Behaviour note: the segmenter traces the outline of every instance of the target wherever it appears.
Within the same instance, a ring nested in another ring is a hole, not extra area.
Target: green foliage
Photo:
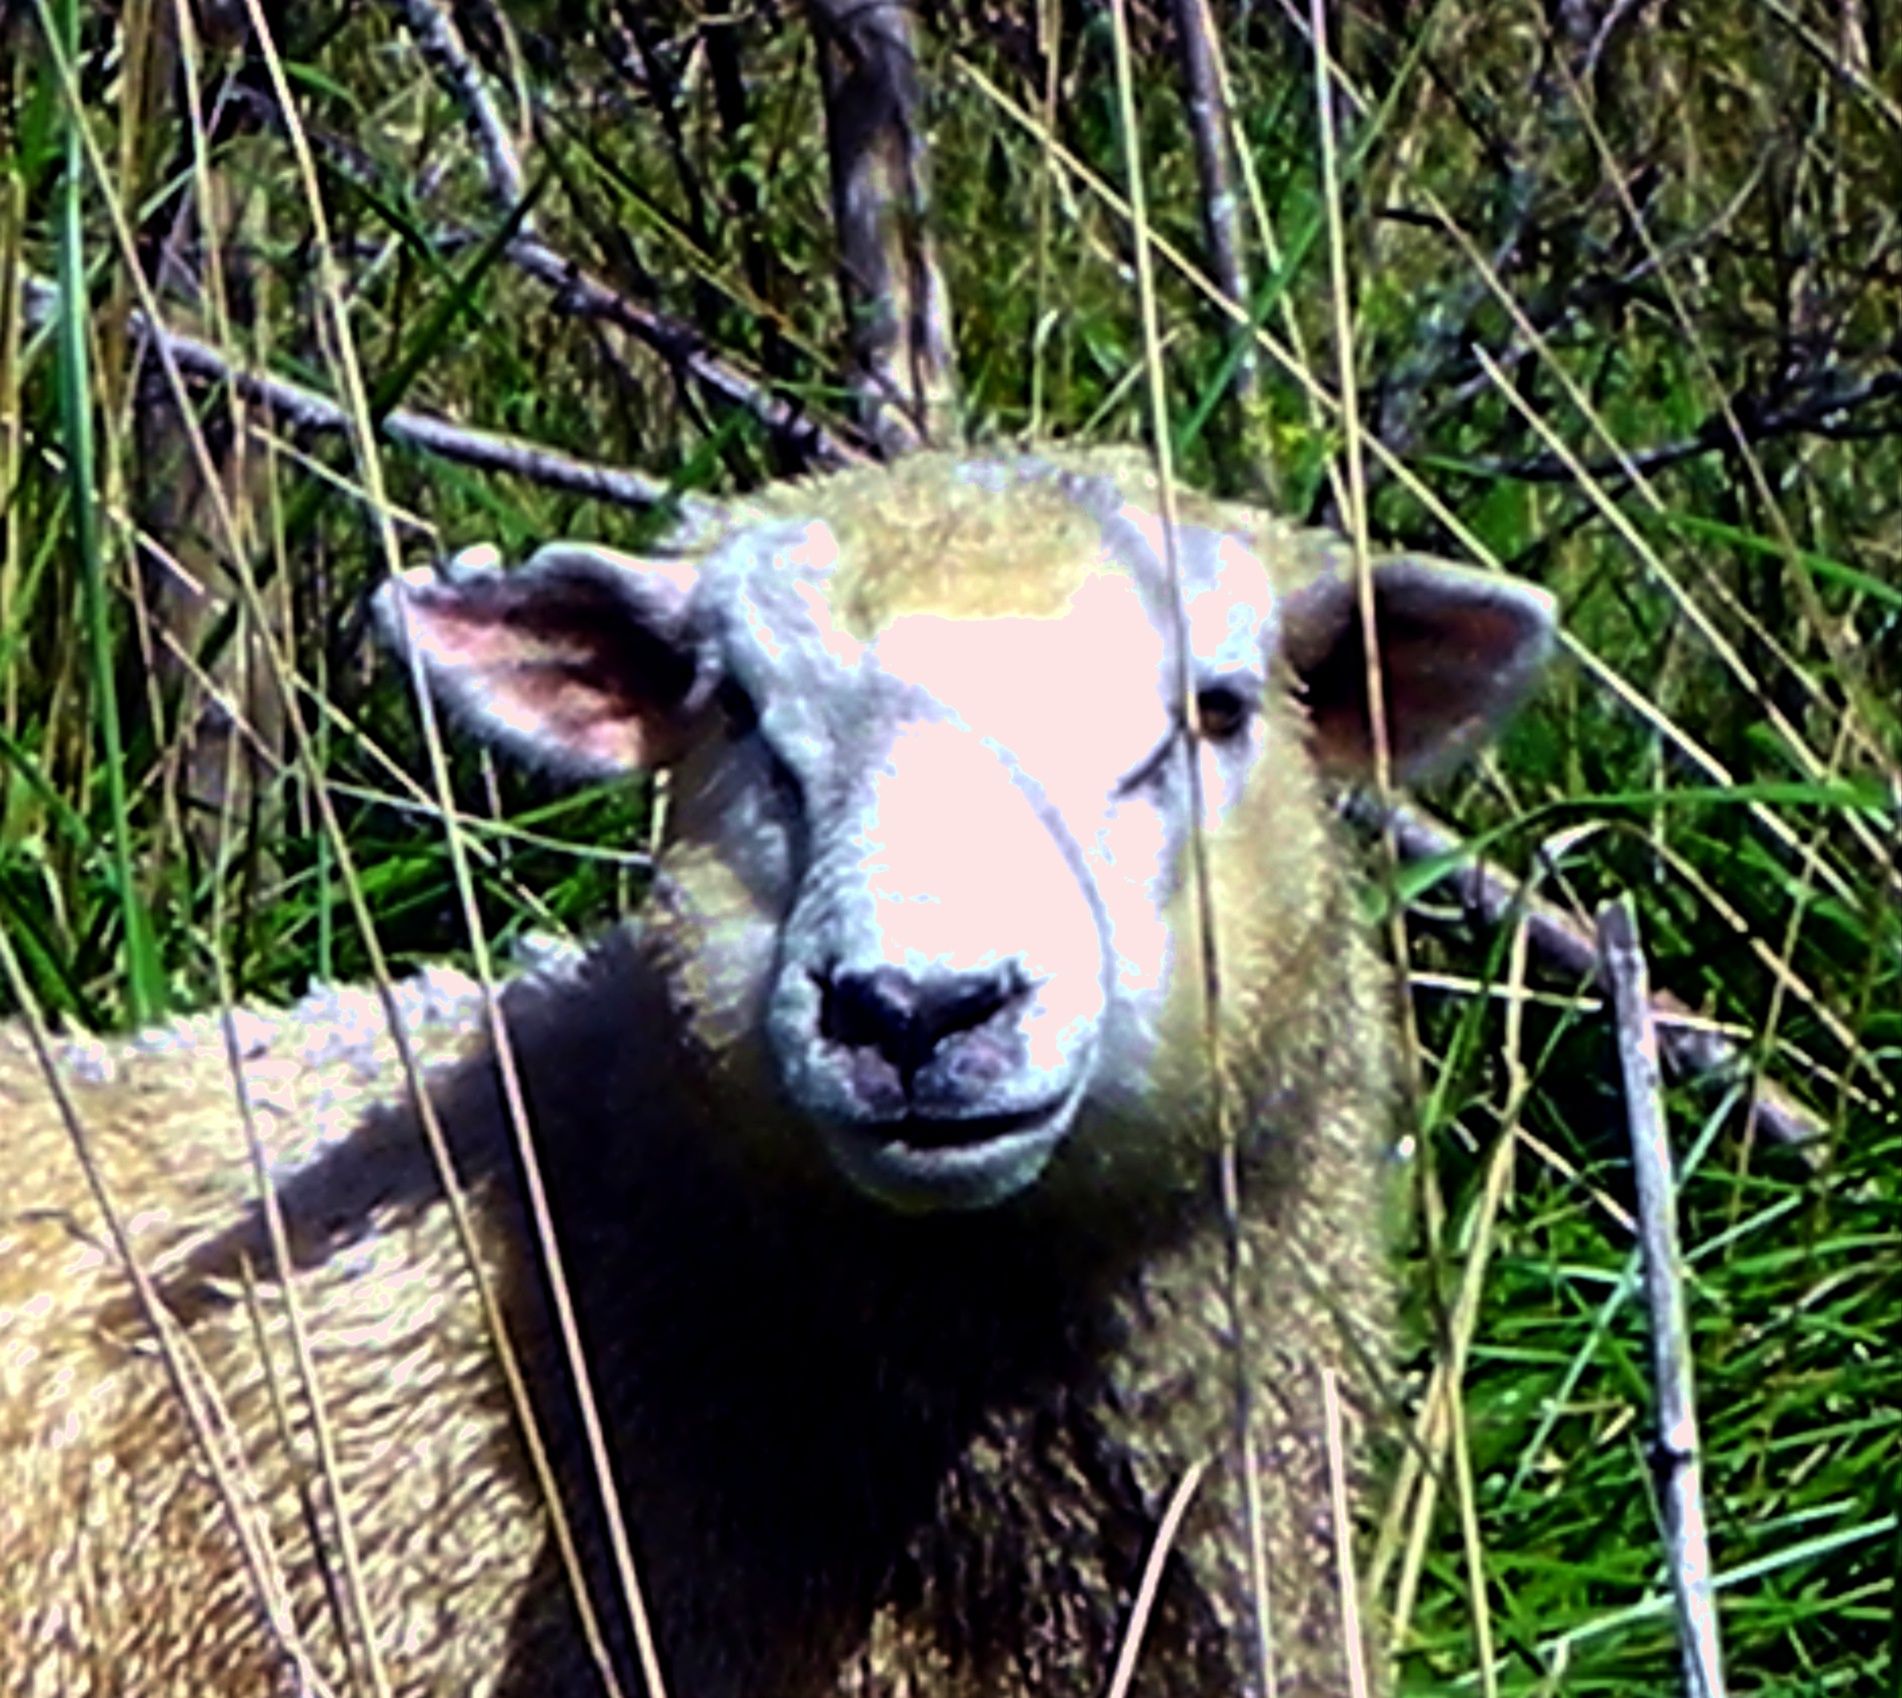
[[[1158,266],[1173,440],[1184,477],[1341,523],[1348,455],[1364,456],[1376,537],[1506,564],[1558,594],[1573,655],[1494,760],[1436,798],[1485,848],[1578,916],[1620,891],[1636,896],[1653,975],[1814,1116],[1824,1135],[1803,1153],[1767,1138],[1739,1078],[1673,1090],[1709,1513],[1732,1690],[1778,1694],[1898,1691],[1902,1340],[1902,867],[1902,591],[1896,205],[1902,202],[1902,40],[1870,10],[1697,1],[1669,8],[1442,5],[1349,16],[1332,103],[1339,191],[1329,208],[1310,48],[1280,13],[1241,8],[1222,43],[1242,136],[1252,339],[1210,304],[1190,138],[1166,19],[1137,18],[1142,137]],[[285,8],[277,49],[314,165],[324,236],[257,43],[170,39],[172,7],[79,8],[57,54],[31,10],[0,16],[0,280],[24,279],[24,317],[0,296],[0,911],[35,1000],[85,1022],[132,1022],[215,996],[221,961],[241,995],[275,998],[376,967],[348,900],[354,890],[397,963],[467,951],[466,916],[405,685],[369,649],[362,597],[393,562],[493,539],[510,558],[559,534],[648,545],[669,520],[423,451],[382,427],[405,409],[706,494],[801,469],[796,441],[733,395],[771,394],[850,444],[816,50],[799,13],[523,4],[462,19],[524,161],[528,198],[502,210],[459,104],[387,7]],[[1661,1693],[1679,1679],[1652,1467],[1650,1369],[1616,1058],[1589,989],[1453,924],[1426,890],[1413,940],[1423,1116],[1404,1403],[1417,1407],[1436,1365],[1459,1361],[1460,1422],[1433,1426],[1369,1551],[1409,1692]],[[1108,16],[1078,5],[943,11],[925,48],[937,230],[955,305],[967,424],[976,437],[1145,438],[1150,432],[1126,213]],[[602,922],[642,889],[645,800],[570,795],[451,750],[475,908],[489,937]],[[350,431],[319,430],[192,371],[187,432],[134,319],[150,307],[241,372],[268,372],[353,409],[334,326],[346,322],[367,391]],[[510,242],[529,233],[629,304],[618,320],[528,272]],[[741,382],[720,398],[634,327],[655,313]],[[1329,212],[1339,215],[1349,278],[1330,273]],[[1363,436],[1335,404],[1349,368]],[[1230,388],[1246,348],[1257,393]]]

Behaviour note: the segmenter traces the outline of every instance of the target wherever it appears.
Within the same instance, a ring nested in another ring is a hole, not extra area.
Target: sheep
[[[1155,476],[1138,456],[1075,452],[919,457],[756,496],[694,554],[655,560],[554,543],[520,569],[409,573],[379,594],[382,627],[438,702],[473,732],[571,778],[667,768],[666,842],[644,917],[507,988],[487,1038],[476,986],[441,971],[395,1000],[465,1197],[474,1252],[519,1357],[530,1421],[511,1405],[459,1230],[381,1006],[365,991],[321,992],[290,1013],[242,1015],[232,1039],[294,1272],[274,1257],[216,1022],[82,1050],[68,1091],[175,1345],[168,1369],[75,1161],[75,1141],[17,1032],[0,1043],[7,1199],[0,1221],[0,1693],[561,1692],[642,1691],[649,1657],[679,1696],[1101,1694],[1132,1629],[1146,1565],[1161,1560],[1132,1689],[1147,1694],[1239,1692],[1344,1693],[1362,1656],[1329,1468],[1364,1474],[1361,1440],[1329,1450],[1327,1381],[1364,1428],[1379,1418],[1389,1309],[1390,983],[1361,931],[1326,797],[1372,761],[1361,623],[1347,545],[1250,509],[1184,495],[1172,534]],[[1549,645],[1550,601],[1527,585],[1412,557],[1374,572],[1387,743],[1403,775],[1470,748],[1527,693]],[[530,1203],[503,1055],[512,1058],[639,1594],[630,1601]],[[310,1399],[289,1352],[302,1332],[342,1502],[319,1479]],[[532,1425],[559,1486],[549,1503],[523,1436]],[[1239,1461],[1244,1423],[1255,1462],[1253,1521]]]

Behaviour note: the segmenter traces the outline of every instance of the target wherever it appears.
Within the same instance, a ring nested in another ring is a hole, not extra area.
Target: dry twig
[[[1210,275],[1221,292],[1245,314],[1250,307],[1239,220],[1239,201],[1234,187],[1228,143],[1230,121],[1221,78],[1217,71],[1209,0],[1174,0],[1175,27],[1182,58],[1186,92],[1186,117],[1193,141]],[[1236,397],[1245,401],[1255,392],[1257,367],[1251,351],[1237,364],[1232,389]]]
[[[583,272],[577,264],[536,239],[524,236],[512,240],[505,251],[513,264],[556,292],[559,310],[609,323],[635,336],[706,391],[755,417],[805,464],[833,469],[864,462],[865,454],[713,353],[700,332],[691,325],[645,306]]]
[[[1703,1502],[1690,1340],[1676,1222],[1673,1165],[1660,1093],[1658,1038],[1633,908],[1628,897],[1603,905],[1597,915],[1597,948],[1612,993],[1630,1133],[1647,1306],[1650,1314],[1658,1425],[1652,1459],[1665,1526],[1669,1566],[1676,1598],[1685,1698],[1724,1698],[1725,1690],[1707,1528]]]
[[[956,376],[949,297],[929,234],[929,201],[910,20],[901,0],[809,0],[809,10],[820,40],[842,292],[845,298],[854,387],[860,395],[866,426],[887,456],[956,439]]]
[[[709,534],[724,522],[724,511],[717,503],[674,493],[665,482],[634,471],[577,459],[517,438],[457,425],[432,416],[398,408],[383,416],[379,428],[389,438],[463,465],[520,476],[536,484],[642,511],[672,502],[678,506],[684,535]],[[269,411],[283,428],[337,435],[350,427],[342,404],[285,380],[240,369],[207,343],[174,330],[152,326],[141,312],[129,316],[134,333],[159,338],[183,373],[214,383],[227,383],[246,399]],[[27,322],[35,327],[51,319],[58,307],[53,285],[29,277],[23,285]]]
[[[400,13],[423,55],[465,116],[487,175],[491,197],[503,214],[511,214],[526,197],[526,185],[517,149],[490,96],[483,74],[471,57],[450,12],[434,0],[395,0],[395,9]]]
[[[577,262],[547,246],[531,234],[518,234],[504,250],[512,263],[558,293],[558,308],[574,316],[602,320],[628,332],[708,393],[760,420],[798,463],[828,467],[859,463],[864,454],[752,377],[715,353],[701,332],[684,321],[644,305],[585,273]],[[359,153],[328,134],[309,132],[310,145],[348,181],[375,189],[374,174]],[[235,96],[257,120],[281,130],[284,121],[274,105],[255,91],[239,90]],[[443,253],[475,245],[488,238],[487,232],[452,231],[433,237]],[[639,506],[653,504],[610,495],[602,498]],[[470,460],[465,463],[488,465],[486,460]]]

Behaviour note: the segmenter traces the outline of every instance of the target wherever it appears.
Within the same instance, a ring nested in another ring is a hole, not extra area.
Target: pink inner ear
[[[693,653],[677,638],[682,599],[678,594],[645,597],[624,567],[579,569],[565,560],[557,568],[531,566],[514,575],[405,585],[400,590],[409,644],[422,660],[433,688],[449,696],[477,726],[507,739],[548,765],[580,775],[635,771],[678,758],[688,732],[686,702],[696,677]]]
[[[1527,586],[1423,560],[1404,559],[1376,567],[1376,611],[1389,751],[1398,777],[1414,777],[1469,749],[1516,705],[1535,678],[1550,642],[1551,604],[1542,593]],[[1350,580],[1328,579],[1306,587],[1291,599],[1284,651],[1303,682],[1318,757],[1329,770],[1359,778],[1373,769],[1372,736],[1366,696],[1366,654],[1355,588]]]
[[[646,770],[678,758],[685,738],[669,703],[639,698],[617,688],[614,680],[588,674],[584,662],[571,667],[560,662],[540,661],[504,670],[483,680],[490,697],[488,712],[515,725],[519,734],[560,751],[558,759],[579,761],[593,767],[624,771]]]

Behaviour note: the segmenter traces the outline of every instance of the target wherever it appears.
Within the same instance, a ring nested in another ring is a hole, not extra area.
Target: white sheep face
[[[1083,463],[926,457],[895,473],[863,473],[789,494],[693,561],[648,561],[569,543],[542,550],[521,572],[403,578],[384,596],[383,617],[437,690],[481,731],[577,775],[669,764],[677,769],[669,874],[716,917],[698,936],[697,998],[721,1004],[738,1040],[763,1039],[784,1104],[854,1187],[897,1209],[985,1208],[1033,1186],[1067,1138],[1086,1140],[1158,1089],[1158,1050],[1196,963],[1181,934],[1194,814],[1217,846],[1253,797],[1246,833],[1313,834],[1315,760],[1352,766],[1365,718],[1351,583],[1302,534],[1238,510],[1195,507],[1175,531],[1173,571],[1154,503]],[[1549,609],[1535,591],[1451,569],[1403,561],[1380,574],[1397,640],[1383,645],[1395,751],[1416,766],[1511,706],[1545,647]],[[1308,923],[1298,889],[1261,894],[1292,929]],[[1307,689],[1310,724],[1290,701],[1289,685]]]

